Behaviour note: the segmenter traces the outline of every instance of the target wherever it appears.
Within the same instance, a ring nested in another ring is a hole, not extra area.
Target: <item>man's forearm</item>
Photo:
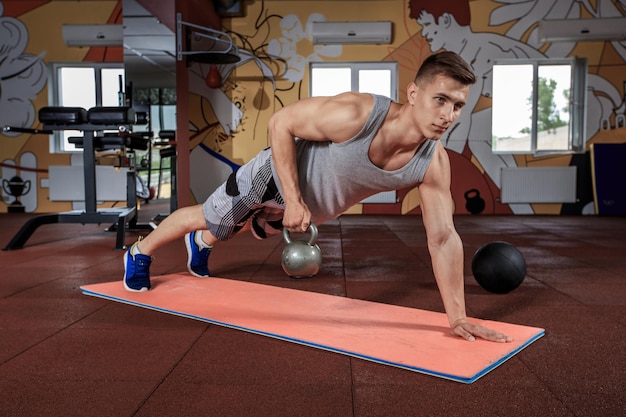
[[[458,235],[455,233],[440,245],[429,247],[431,255],[434,273],[447,316],[451,327],[460,322],[466,320],[466,314],[464,290],[463,263],[463,252],[461,240]]]
[[[296,159],[296,152],[295,141],[289,132],[282,131],[274,122],[271,127],[269,132],[270,138],[270,144],[272,148],[272,156],[276,172],[281,185],[283,199],[287,205],[301,200],[301,194],[298,179]]]

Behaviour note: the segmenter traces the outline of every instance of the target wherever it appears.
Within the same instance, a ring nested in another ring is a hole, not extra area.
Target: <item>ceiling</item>
[[[174,31],[166,26],[135,0],[123,0],[123,15],[124,59],[127,81],[132,81],[136,87],[175,87],[176,48],[176,37]]]

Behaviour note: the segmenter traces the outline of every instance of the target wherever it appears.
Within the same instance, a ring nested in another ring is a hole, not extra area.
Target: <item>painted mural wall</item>
[[[201,201],[238,166],[268,144],[266,129],[268,117],[282,106],[308,96],[309,83],[307,70],[309,62],[330,61],[397,61],[399,65],[399,99],[404,101],[406,85],[411,81],[424,58],[433,52],[443,49],[457,52],[471,64],[479,81],[471,90],[462,116],[442,139],[452,160],[452,191],[457,214],[594,214],[589,153],[564,154],[536,157],[531,154],[494,154],[491,150],[491,71],[495,59],[584,57],[588,59],[587,124],[587,150],[592,143],[609,142],[626,142],[626,129],[619,122],[624,116],[624,75],[626,71],[626,42],[576,42],[542,43],[537,40],[537,24],[541,19],[594,18],[626,16],[626,5],[622,2],[606,0],[588,1],[565,0],[509,1],[502,0],[446,1],[393,0],[385,1],[266,1],[244,2],[246,15],[224,19],[223,24],[239,47],[242,60],[236,64],[217,65],[222,81],[219,88],[208,87],[206,80],[213,65],[193,64],[189,71],[190,85],[191,188],[196,201]],[[570,204],[500,204],[501,169],[506,167],[569,166],[578,167],[578,202]],[[394,22],[394,39],[390,45],[314,45],[311,40],[312,21],[344,21],[388,20]],[[397,204],[359,204],[350,213],[419,214],[419,195],[417,189],[400,190]]]
[[[67,47],[62,40],[62,24],[67,23],[122,23],[121,1],[109,0],[82,2],[38,0],[29,1],[5,0],[0,2],[0,127],[7,126],[35,129],[43,129],[38,119],[38,109],[49,105],[49,85],[48,78],[49,64],[56,62],[68,63],[85,61],[94,62],[123,62],[123,47]],[[0,134],[0,168],[2,187],[2,199],[0,203],[0,212],[5,212],[16,199],[11,188],[17,182],[23,184],[19,200],[25,212],[52,212],[67,211],[73,208],[71,202],[49,200],[48,166],[56,165],[63,166],[78,163],[82,160],[67,153],[50,153],[50,135],[25,133],[3,130]],[[105,207],[115,202],[104,202]]]
[[[189,161],[190,179],[189,190],[194,201],[200,202],[235,169],[268,145],[267,121],[276,109],[309,95],[308,64],[321,61],[398,61],[399,101],[405,101],[405,89],[425,57],[441,48],[458,52],[472,65],[480,81],[472,89],[462,116],[451,133],[442,139],[451,158],[453,181],[452,191],[457,214],[470,214],[470,207],[482,206],[481,214],[587,214],[594,211],[588,153],[544,156],[493,154],[490,149],[491,133],[491,65],[494,59],[526,57],[584,57],[588,59],[587,126],[588,146],[593,143],[626,143],[626,128],[618,122],[625,112],[626,42],[539,43],[536,36],[537,22],[542,19],[626,16],[626,6],[622,0],[531,0],[523,2],[509,0],[427,1],[392,0],[354,1],[312,1],[256,0],[235,3],[236,13],[224,13],[222,24],[237,44],[241,60],[237,63],[215,65],[195,63],[188,67]],[[121,23],[121,1],[38,1],[0,0],[0,122],[0,126],[42,127],[36,117],[38,109],[48,105],[47,71],[49,63],[79,61],[122,62],[122,48],[68,48],[63,44],[60,27],[64,23]],[[2,132],[0,136],[0,160],[3,185],[18,175],[29,189],[20,198],[26,212],[48,212],[69,210],[69,203],[48,201],[47,167],[51,165],[70,165],[73,159],[68,154],[50,154],[48,135],[19,134]],[[578,202],[571,204],[500,204],[500,172],[502,167],[563,166],[578,166]],[[311,40],[312,21],[387,20],[394,23],[394,38],[390,45],[314,45]],[[400,190],[396,204],[359,204],[349,213],[419,214],[419,194],[416,189]],[[0,213],[15,199],[3,186]],[[220,74],[218,86],[207,80],[216,69]]]

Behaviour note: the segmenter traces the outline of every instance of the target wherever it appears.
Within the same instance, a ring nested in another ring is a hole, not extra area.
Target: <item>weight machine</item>
[[[72,211],[39,215],[28,220],[15,235],[3,250],[21,249],[37,228],[45,224],[64,223],[94,224],[113,223],[107,230],[116,231],[116,240],[115,249],[125,249],[124,241],[126,230],[152,230],[157,227],[153,223],[143,224],[138,223],[135,170],[127,171],[127,207],[98,209],[96,195],[96,150],[122,148],[137,149],[147,149],[148,139],[132,133],[131,125],[148,123],[145,113],[136,113],[131,107],[95,107],[88,110],[78,107],[44,107],[39,110],[39,119],[43,124],[43,130],[5,127],[5,131],[16,131],[24,133],[51,133],[58,130],[78,130],[83,132],[82,137],[70,138],[70,141],[83,149],[84,197],[85,209]]]

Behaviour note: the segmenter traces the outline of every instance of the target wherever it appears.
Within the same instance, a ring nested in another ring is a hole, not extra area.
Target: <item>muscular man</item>
[[[176,210],[144,239],[135,243],[124,256],[125,267],[124,286],[131,291],[147,291],[150,287],[149,268],[152,254],[158,247],[184,236],[188,252],[188,270],[197,277],[209,277],[208,260],[213,245],[249,227],[255,236],[261,238],[280,232],[282,226],[293,232],[305,232],[312,222],[320,224],[335,218],[364,198],[379,192],[418,186],[420,194],[422,215],[434,272],[452,333],[471,341],[478,337],[501,342],[511,341],[511,337],[467,321],[464,296],[463,255],[462,242],[454,227],[452,201],[450,191],[450,168],[447,153],[438,140],[459,116],[475,77],[467,63],[454,52],[440,52],[427,58],[407,88],[407,104],[398,104],[383,96],[350,92],[331,97],[307,98],[287,106],[275,113],[269,121],[270,145],[237,171],[202,204]]]

